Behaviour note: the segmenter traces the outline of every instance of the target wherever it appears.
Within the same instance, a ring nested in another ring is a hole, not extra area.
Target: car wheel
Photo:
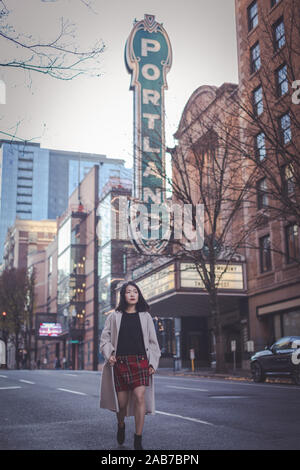
[[[300,367],[298,367],[293,371],[292,376],[293,381],[296,385],[300,385]]]
[[[254,362],[251,366],[252,376],[253,380],[257,383],[264,382],[266,378],[261,366],[258,362]]]

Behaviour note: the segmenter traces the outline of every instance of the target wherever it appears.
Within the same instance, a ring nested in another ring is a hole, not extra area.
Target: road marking
[[[210,398],[217,399],[234,399],[245,398],[249,398],[249,396],[210,396]]]
[[[161,414],[164,415],[178,418],[190,421],[195,422],[202,424],[213,426],[214,426],[214,424],[204,421],[194,418],[186,417],[179,415],[165,412],[157,411],[156,412],[157,414]]]
[[[22,387],[20,386],[9,386],[7,387],[0,387],[0,390],[17,389],[19,389]]]
[[[19,381],[24,383],[31,384],[35,384],[35,382],[30,381],[22,379],[19,379]]]
[[[204,392],[208,392],[208,390],[206,389],[194,388],[188,387],[172,386],[165,386],[168,388],[174,388],[176,389],[191,390]]]
[[[6,378],[8,377],[4,375],[0,375],[1,378]]]
[[[69,373],[64,373],[63,375],[77,377],[77,375]]]
[[[86,393],[78,392],[79,391],[74,391],[62,388],[58,388],[57,390],[63,391],[75,394],[82,395],[87,395]]]

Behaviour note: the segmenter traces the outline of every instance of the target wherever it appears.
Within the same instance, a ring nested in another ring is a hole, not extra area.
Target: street
[[[146,450],[168,450],[261,449],[300,449],[300,431],[299,422],[300,400],[300,388],[294,385],[263,384],[215,379],[190,378],[155,374],[155,379],[157,412],[155,416],[146,416],[143,437],[143,445]],[[101,372],[57,370],[0,370],[0,449],[5,450],[129,450],[133,449],[134,417],[126,418],[126,438],[123,446],[118,446],[116,439],[116,417],[114,413],[99,408],[99,389],[101,377]]]

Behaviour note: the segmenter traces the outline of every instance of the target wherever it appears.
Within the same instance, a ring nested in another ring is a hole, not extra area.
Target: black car
[[[274,343],[271,347],[266,347],[264,351],[256,352],[251,358],[251,369],[253,380],[256,382],[264,382],[267,376],[287,376],[291,377],[296,384],[300,386],[300,336],[289,336],[280,339]]]

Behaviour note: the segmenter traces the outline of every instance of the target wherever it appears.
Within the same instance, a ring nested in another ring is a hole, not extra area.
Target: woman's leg
[[[143,431],[144,420],[145,416],[146,407],[145,402],[145,386],[138,386],[133,389],[133,394],[136,402],[135,411],[135,419],[136,433],[137,435],[141,435]]]
[[[120,410],[117,414],[118,423],[120,424],[124,423],[124,419],[126,415],[126,410],[128,402],[129,394],[129,392],[127,391],[121,391],[117,392],[119,406],[119,410]]]

